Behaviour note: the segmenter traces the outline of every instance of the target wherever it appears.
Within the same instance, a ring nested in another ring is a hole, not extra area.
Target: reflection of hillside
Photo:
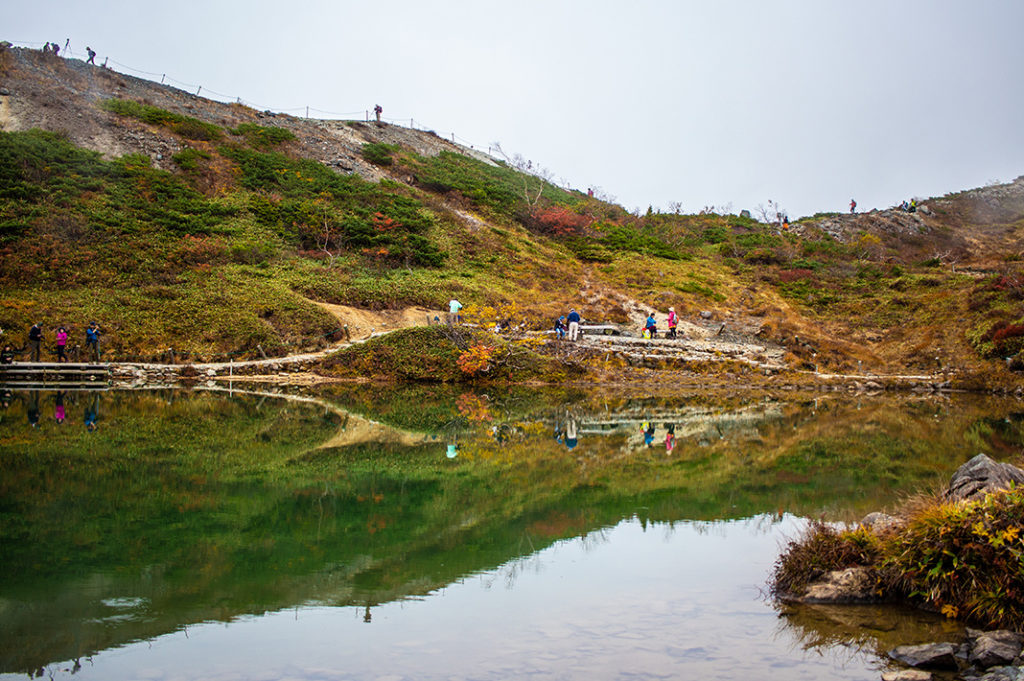
[[[410,397],[396,390],[386,424],[348,410],[350,404],[332,393],[281,400],[254,396],[166,393],[104,395],[100,430],[86,437],[80,430],[29,431],[21,412],[0,423],[0,445],[13,454],[0,460],[4,558],[0,573],[0,630],[15,633],[0,640],[0,671],[25,671],[55,659],[69,659],[136,638],[154,636],[192,624],[312,603],[360,607],[422,595],[475,572],[512,564],[565,537],[594,535],[627,517],[644,522],[747,517],[786,510],[805,515],[845,517],[883,506],[899,493],[933,483],[986,443],[1019,444],[1024,438],[1011,401],[964,399],[950,402],[885,400],[859,403],[844,396],[804,401],[696,397],[637,399],[521,392],[474,395],[460,391],[416,392]],[[639,422],[676,423],[680,443],[671,454],[635,446]],[[573,450],[551,437],[556,425],[570,416],[585,425]],[[460,456],[450,461],[443,451],[448,438],[458,441]],[[418,428],[442,437],[414,435]]]

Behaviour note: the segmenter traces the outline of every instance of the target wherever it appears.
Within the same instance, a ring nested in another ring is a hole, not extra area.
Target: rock
[[[956,669],[957,665],[955,656],[956,650],[952,643],[933,643],[929,644],[898,646],[887,653],[891,658],[912,667],[923,667],[945,669]]]
[[[1024,636],[1008,630],[999,630],[986,632],[968,632],[973,639],[969,656],[970,662],[984,668],[1007,665],[1013,662],[1021,653],[1024,646]]]
[[[211,377],[213,377],[217,375],[217,373],[215,369],[210,368],[205,372],[206,376]]]
[[[1016,666],[1003,666],[990,669],[982,675],[969,677],[965,675],[964,679],[970,679],[970,681],[1024,681],[1024,667]]]
[[[903,519],[881,512],[873,512],[864,517],[860,522],[861,526],[866,528],[877,534],[885,533],[896,530],[902,527],[905,522]]]
[[[882,673],[882,681],[932,681],[933,675],[929,672],[916,669],[903,669],[905,670],[889,671]]]
[[[1024,485],[1024,470],[1010,464],[996,462],[984,454],[979,454],[959,468],[954,474],[947,489],[943,493],[943,501],[964,501],[976,499],[995,491],[1008,489],[1011,484]]]
[[[712,318],[712,312],[707,310],[704,310],[700,312],[700,317],[703,319],[707,320]]]
[[[810,585],[802,597],[796,600],[805,603],[863,603],[878,602],[880,598],[875,588],[875,580],[871,571],[865,567],[854,567],[827,573],[822,581]]]

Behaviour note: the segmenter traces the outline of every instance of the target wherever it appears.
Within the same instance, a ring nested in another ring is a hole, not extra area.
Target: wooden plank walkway
[[[42,362],[15,362],[10,364],[0,364],[0,382],[9,383],[59,383],[63,384],[84,383],[108,380],[110,375],[110,365],[106,363],[64,363]]]

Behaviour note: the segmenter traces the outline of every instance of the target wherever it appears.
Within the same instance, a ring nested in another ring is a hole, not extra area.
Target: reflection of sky
[[[747,520],[713,523],[641,524],[634,520],[580,539],[563,541],[538,554],[469,578],[420,600],[386,604],[372,608],[372,623],[363,622],[363,609],[314,607],[191,627],[187,631],[97,654],[75,675],[76,679],[510,679],[514,678],[561,679],[678,678],[723,679],[877,679],[871,659],[842,649],[804,654],[785,631],[779,635],[777,615],[761,597],[761,590],[782,539],[796,535],[801,521],[788,517],[774,524],[768,516]]]

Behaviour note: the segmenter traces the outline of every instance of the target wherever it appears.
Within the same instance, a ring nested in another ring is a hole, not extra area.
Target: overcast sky
[[[3,0],[2,38],[23,45],[70,39],[71,54],[82,56],[88,44],[119,71],[165,75],[209,96],[299,115],[362,114],[379,102],[387,120],[432,130],[484,150],[495,140],[510,154],[519,153],[579,189],[598,187],[630,210],[680,202],[687,213],[712,205],[737,211],[774,200],[792,216],[847,209],[851,197],[864,209],[888,207],[913,196],[927,197],[1024,175],[1024,0],[681,0],[351,1],[178,0],[174,2],[53,0],[43,3]]]

